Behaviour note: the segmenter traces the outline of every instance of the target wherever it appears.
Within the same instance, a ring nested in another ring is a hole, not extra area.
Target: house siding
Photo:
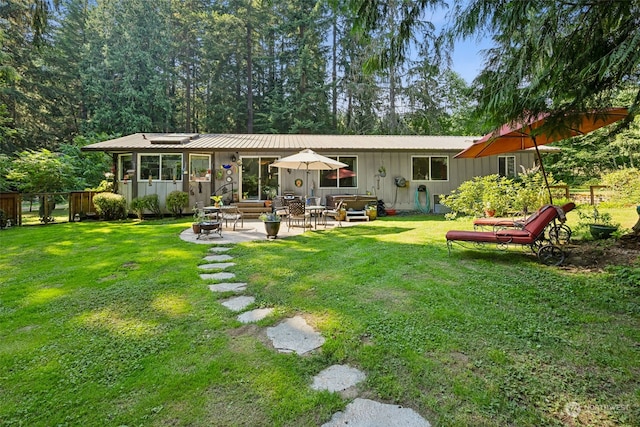
[[[188,155],[198,153],[212,155],[212,182],[189,182],[189,175],[185,174],[174,182],[153,180],[151,185],[143,178],[118,184],[118,192],[125,195],[129,202],[135,197],[157,193],[164,209],[166,195],[175,190],[189,191],[191,206],[196,203],[209,204],[211,194],[226,184],[226,173],[220,180],[215,173],[224,164],[230,164],[232,154],[240,160],[244,157],[284,157],[308,147],[325,156],[356,156],[358,160],[357,171],[358,175],[357,188],[319,188],[319,174],[316,170],[309,173],[309,189],[313,188],[310,181],[315,183],[314,196],[321,198],[323,204],[326,195],[355,194],[372,194],[383,200],[387,206],[400,210],[413,210],[416,206],[416,195],[424,206],[424,195],[417,195],[418,185],[426,185],[429,196],[429,204],[432,210],[435,196],[446,195],[466,181],[478,176],[498,173],[498,160],[496,156],[473,159],[454,159],[455,155],[472,144],[472,137],[397,136],[342,136],[304,135],[203,135],[185,144],[153,144],[149,142],[153,135],[134,134],[114,140],[90,145],[83,149],[117,153],[133,153],[137,165],[139,153],[183,153],[183,163],[188,162]],[[413,156],[448,156],[448,181],[412,181],[412,160]],[[279,195],[289,191],[304,197],[305,185],[298,189],[294,184],[296,179],[307,180],[306,172],[301,170],[280,170]],[[517,172],[520,172],[519,164],[530,169],[535,163],[535,151],[529,150],[515,153]],[[241,195],[241,167],[233,165],[232,170],[233,188]],[[395,177],[404,177],[409,184],[400,189],[395,184]],[[379,166],[386,167],[386,177],[377,177]]]

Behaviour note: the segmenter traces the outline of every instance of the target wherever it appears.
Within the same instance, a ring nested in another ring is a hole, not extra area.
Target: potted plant
[[[214,203],[215,208],[216,207],[219,207],[223,205],[223,200],[222,202],[223,196],[219,195],[214,195],[210,197]]]
[[[619,229],[619,224],[613,223],[610,213],[600,213],[595,206],[592,211],[586,212],[578,211],[578,215],[580,219],[580,223],[587,225],[591,234],[594,239],[605,239],[611,237],[612,234]]]
[[[265,225],[265,230],[267,234],[267,238],[276,238],[280,228],[281,222],[281,217],[276,213],[264,213],[259,216],[259,219],[263,221]]]
[[[192,229],[195,235],[196,234],[200,234],[201,230],[201,225],[204,220],[204,217],[200,215],[199,209],[198,209],[196,205],[193,209],[193,216],[194,220],[192,224]]]
[[[270,207],[272,203],[272,200],[276,197],[277,193],[277,191],[276,187],[268,186],[264,186],[263,188],[263,192],[267,200],[265,201],[265,205],[266,207]]]
[[[372,220],[375,220],[377,217],[377,206],[375,205],[368,205],[366,209],[366,214],[369,218],[370,222]]]
[[[378,170],[378,175],[381,177],[386,177],[386,168],[382,165],[381,165]]]

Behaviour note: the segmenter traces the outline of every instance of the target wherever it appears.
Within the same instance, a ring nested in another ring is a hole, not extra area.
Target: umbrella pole
[[[532,138],[536,152],[538,158],[545,183],[546,186],[549,194],[550,200],[550,204],[553,204],[553,199],[544,167],[544,166],[539,150],[535,137],[535,136],[531,135]]]

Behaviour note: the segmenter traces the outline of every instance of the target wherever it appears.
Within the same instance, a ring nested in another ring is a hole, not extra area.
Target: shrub
[[[95,195],[93,199],[93,202],[96,208],[97,213],[105,220],[112,220],[123,219],[127,217],[127,208],[124,196],[106,192]]]
[[[130,210],[136,215],[138,219],[142,220],[143,218],[144,213],[145,209],[145,200],[142,198],[133,198],[130,204]]]
[[[167,209],[176,217],[182,215],[184,207],[188,206],[189,201],[189,197],[188,193],[181,191],[176,190],[168,194],[166,200]]]
[[[145,196],[138,198],[134,198],[131,202],[130,208],[136,215],[142,221],[145,211],[149,211],[157,216],[161,216],[162,213],[160,208],[159,199],[157,194],[153,194]]]
[[[501,216],[511,212],[521,212],[525,214],[534,211],[549,201],[548,193],[541,173],[536,170],[524,170],[517,179],[510,179],[496,174],[480,177],[475,177],[471,180],[464,182],[448,196],[442,196],[441,203],[452,210],[452,214],[447,217],[454,217],[458,214],[477,216],[482,216],[485,210],[494,210],[496,215]],[[550,185],[554,182],[552,177],[548,177]]]
[[[152,212],[155,216],[160,217],[162,216],[162,212],[160,207],[159,198],[157,194],[151,194],[144,197],[146,201],[147,205],[147,209]]]
[[[625,168],[603,175],[602,180],[603,184],[611,187],[613,191],[610,202],[612,204],[625,206],[638,204],[640,200],[640,170],[633,168]]]
[[[489,176],[475,177],[469,181],[464,182],[448,196],[441,199],[441,203],[450,208],[454,212],[474,216],[482,216],[485,210],[494,210],[496,215],[504,215],[512,208],[511,203],[513,199],[513,181],[507,178],[496,175],[487,175]]]

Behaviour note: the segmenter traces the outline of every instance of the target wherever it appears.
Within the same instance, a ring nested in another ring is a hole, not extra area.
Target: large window
[[[182,180],[182,154],[154,154],[152,155],[140,155],[139,179],[143,180],[151,178],[157,180],[163,180],[167,181],[172,180]]]
[[[448,156],[414,156],[412,159],[412,181],[448,181]]]
[[[320,171],[319,187],[323,188],[355,188],[358,186],[357,181],[357,157],[353,156],[328,156],[328,157],[346,164],[349,166],[335,170]]]
[[[256,200],[264,200],[271,197],[271,192],[279,193],[279,168],[269,168],[270,163],[271,165],[278,158],[270,157],[242,157],[242,167],[241,188],[243,199]]]
[[[516,175],[515,160],[515,156],[498,156],[498,175],[505,177],[515,177]]]
[[[211,156],[202,154],[191,154],[190,159],[189,172],[191,181],[211,181]]]

